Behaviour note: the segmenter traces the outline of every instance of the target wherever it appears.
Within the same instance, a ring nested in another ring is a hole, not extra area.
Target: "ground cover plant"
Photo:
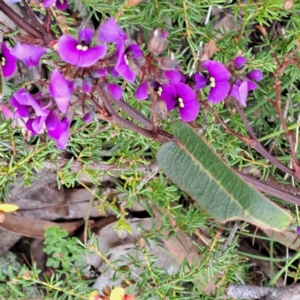
[[[0,234],[1,244],[0,299],[298,299],[300,217],[298,209],[300,170],[298,147],[300,116],[299,95],[299,19],[300,3],[289,0],[238,1],[136,0],[97,1],[93,0],[71,1],[0,1],[0,108]]]

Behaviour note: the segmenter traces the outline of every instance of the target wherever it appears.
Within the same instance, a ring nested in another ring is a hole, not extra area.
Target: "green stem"
[[[294,262],[295,261],[300,258],[300,252],[297,252],[297,253],[293,259],[292,259],[288,262],[286,264],[273,278],[270,282],[270,284],[272,287],[281,275],[282,277],[282,275]]]
[[[275,137],[284,133],[286,132],[282,129],[283,130],[280,130],[271,134],[270,134],[258,139],[259,142],[261,142],[271,138]],[[300,123],[296,123],[298,124],[294,124],[290,126],[288,126],[289,131],[290,130],[295,129],[299,127],[300,127]]]

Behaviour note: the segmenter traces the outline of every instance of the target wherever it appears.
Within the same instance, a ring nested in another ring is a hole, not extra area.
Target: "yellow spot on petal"
[[[82,51],[87,51],[88,50],[88,46],[84,45],[83,47],[82,45]]]
[[[9,213],[18,210],[19,207],[17,205],[5,203],[6,204],[0,204],[0,211]]]
[[[179,105],[180,108],[184,108],[184,103],[180,102]]]
[[[215,78],[211,77],[210,78],[210,85],[211,87],[215,87],[216,86],[215,82]]]
[[[110,296],[110,300],[123,300],[123,299],[125,295],[125,290],[123,288],[117,287],[118,288],[114,288],[111,292]]]
[[[83,46],[80,44],[79,43],[76,47],[77,50],[82,50]]]

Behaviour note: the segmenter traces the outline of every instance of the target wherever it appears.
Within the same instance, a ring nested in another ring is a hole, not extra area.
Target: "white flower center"
[[[160,97],[163,91],[162,87],[160,86],[157,91],[157,93]]]
[[[127,65],[129,65],[129,62],[126,54],[124,54],[124,59]]]
[[[210,85],[212,88],[216,86],[215,79],[216,78],[210,77]]]
[[[1,65],[4,66],[5,66],[6,61],[5,57],[2,56],[1,59]]]
[[[184,108],[184,103],[182,98],[180,97],[177,99],[179,103],[179,107]]]
[[[79,43],[76,47],[77,50],[84,51],[84,52],[88,50],[88,46],[80,44]]]

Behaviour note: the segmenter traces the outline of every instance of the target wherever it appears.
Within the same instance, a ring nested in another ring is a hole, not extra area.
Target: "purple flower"
[[[44,0],[42,4],[43,7],[50,7],[54,5],[55,4],[58,9],[61,10],[65,10],[68,6],[68,1],[66,0]]]
[[[254,83],[248,80],[244,80],[246,81],[238,81],[237,83],[233,85],[229,95],[239,101],[242,106],[246,107],[246,101],[248,96],[248,92],[257,88],[258,87],[257,84]]]
[[[247,74],[247,76],[250,80],[259,82],[262,78],[262,71],[260,70],[253,70]]]
[[[242,56],[239,56],[235,58],[234,61],[234,65],[236,69],[239,69],[243,67],[243,66],[247,61],[247,59],[246,58]]]
[[[52,74],[51,79],[51,81],[49,87],[50,95],[54,98],[58,108],[61,112],[65,114],[67,110],[69,105],[70,99],[73,89],[73,83],[65,79],[57,69],[55,69]]]
[[[186,122],[190,122],[196,119],[199,113],[200,105],[197,100],[195,92],[188,86],[183,83],[179,82],[175,84],[171,83],[167,85],[162,85],[162,89],[161,98],[165,101],[167,106],[167,110],[169,111],[173,109],[178,108],[180,117],[181,117],[182,121]]]
[[[230,74],[224,65],[219,62],[210,60],[203,62],[203,67],[207,69],[209,76],[208,80],[207,81],[211,87],[208,97],[208,101],[215,103],[218,103],[225,99],[229,92],[230,88],[230,84],[228,81],[230,77]],[[203,77],[198,83],[196,81],[196,85],[200,85],[200,81],[203,82]]]
[[[42,55],[46,52],[46,48],[38,46],[23,44],[18,43],[10,52],[14,56],[18,59],[22,61],[27,67],[37,67],[39,63],[39,61]]]
[[[66,117],[64,118],[60,121],[60,119],[58,115],[53,111],[51,111],[48,116],[45,123],[47,129],[48,135],[56,141],[56,144],[57,148],[61,149],[65,149],[68,141],[70,129],[70,122]]]
[[[300,235],[300,228],[299,225],[296,229],[297,234]]]
[[[89,67],[96,63],[96,62],[106,54],[107,49],[107,45],[99,45],[92,47],[90,45],[93,35],[93,30],[89,28],[85,28],[87,29],[79,30],[78,36],[78,40],[72,36],[64,34],[59,38],[57,46],[57,50],[62,60],[73,65],[80,67]]]
[[[120,100],[121,96],[122,98],[123,91],[121,87],[119,85],[111,83],[107,83],[106,86],[106,87],[108,91],[116,100]]]
[[[123,40],[119,40],[116,45],[116,52],[117,62],[114,68],[118,73],[121,76],[125,79],[131,82],[134,82],[136,74],[131,70],[130,66],[131,60],[139,58],[142,54],[142,53],[138,45],[136,46],[138,47],[130,47],[133,45],[130,45],[126,50]]]
[[[23,87],[13,94],[13,96],[10,101],[11,105],[15,107],[16,108],[15,117],[28,117],[29,115],[29,109],[32,108],[35,112],[37,116],[44,116],[48,114],[50,112],[40,107],[42,106],[33,98],[31,94],[29,94]]]
[[[6,77],[11,76],[16,70],[17,65],[17,61],[16,57],[12,55],[10,51],[4,43],[0,43],[1,48],[0,59],[0,63],[2,68],[3,76]]]
[[[140,48],[137,44],[131,44],[125,47],[125,41],[129,40],[127,36],[117,23],[114,18],[110,18],[108,21],[101,26],[99,36],[99,42],[111,42],[116,43],[116,52],[115,54],[117,62],[116,63],[114,69],[119,75],[130,82],[134,82],[135,78],[135,73],[131,70],[130,65],[132,61],[136,60],[142,56],[142,52]]]

